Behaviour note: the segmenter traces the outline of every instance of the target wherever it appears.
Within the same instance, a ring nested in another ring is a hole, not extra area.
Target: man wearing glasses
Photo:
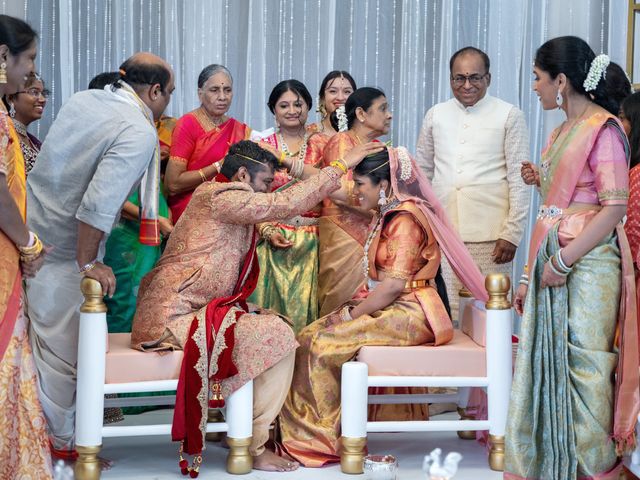
[[[483,274],[499,272],[511,275],[513,258],[523,233],[529,204],[529,191],[520,178],[521,162],[529,160],[529,145],[528,132],[523,113],[516,107],[486,93],[491,81],[489,56],[475,47],[464,47],[450,58],[450,83],[454,99],[433,106],[426,114],[417,144],[417,161],[425,171],[450,218]],[[458,293],[462,286],[444,258],[443,271],[451,306],[453,320],[457,319]]]

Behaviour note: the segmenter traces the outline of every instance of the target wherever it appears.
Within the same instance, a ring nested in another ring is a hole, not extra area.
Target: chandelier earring
[[[6,84],[7,82],[7,73],[6,66],[7,66],[5,61],[3,61],[0,65],[0,84]]]
[[[556,98],[556,103],[558,108],[561,108],[564,102],[564,99],[562,94],[560,90],[559,89]]]
[[[384,188],[381,188],[379,192],[379,197],[378,204],[381,208],[382,207],[386,205],[388,200]]]
[[[16,111],[13,103],[11,103],[13,102],[9,103],[10,107],[9,112],[9,114],[11,118],[15,118]]]

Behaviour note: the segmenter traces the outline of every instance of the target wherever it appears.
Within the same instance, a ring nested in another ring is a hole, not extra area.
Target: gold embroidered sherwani
[[[267,221],[280,221],[307,211],[340,186],[339,173],[332,167],[327,167],[319,174],[278,193],[255,193],[248,184],[237,182],[224,183],[207,182],[198,187],[184,213],[177,223],[169,239],[165,252],[156,266],[141,282],[137,310],[133,323],[132,347],[143,350],[180,349],[184,346],[193,318],[214,299],[228,296],[232,294],[253,239],[255,224]],[[277,414],[287,392],[293,368],[293,352],[297,346],[292,329],[279,317],[272,314],[247,314],[240,315],[235,327],[235,345],[232,358],[239,373],[222,382],[222,390],[225,397],[253,378],[255,391],[262,384],[267,391],[254,392],[254,430],[252,454],[259,455],[268,436],[268,427]],[[281,368],[284,372],[278,381],[262,382],[258,379],[273,368]],[[258,412],[256,406],[259,401],[268,412]],[[286,359],[286,368],[278,363]],[[257,261],[252,268],[257,268]]]

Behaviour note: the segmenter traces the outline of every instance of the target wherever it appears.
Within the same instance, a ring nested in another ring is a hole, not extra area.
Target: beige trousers
[[[76,378],[79,319],[79,308],[84,299],[80,289],[81,274],[77,272],[75,261],[64,261],[46,262],[36,277],[27,281],[27,309],[30,320],[30,330],[29,335],[38,374],[39,395],[54,447],[60,449],[74,449]]]
[[[465,242],[465,245],[469,251],[474,261],[484,276],[493,273],[503,273],[512,277],[513,262],[502,264],[498,264],[494,263],[491,256],[495,246],[495,241],[489,242]],[[458,293],[463,286],[451,268],[444,254],[442,257],[442,273],[446,285],[448,297],[451,309],[451,314],[452,320],[457,327],[458,320],[458,309],[459,297]]]
[[[269,438],[269,429],[279,413],[289,391],[294,369],[295,350],[253,380],[253,431],[252,442],[249,449],[252,456],[257,456],[263,453],[265,449],[265,444]]]

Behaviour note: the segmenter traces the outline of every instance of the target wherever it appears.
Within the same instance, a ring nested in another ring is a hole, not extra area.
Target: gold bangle
[[[331,166],[338,169],[344,173],[342,174],[347,174],[348,169],[345,162],[343,160],[339,159],[330,163],[330,167]]]
[[[207,181],[207,178],[203,172],[202,169],[199,169],[198,172],[202,180],[202,184],[203,183]]]
[[[43,249],[43,245],[41,241],[37,235],[33,233],[34,240],[34,244],[29,247],[18,247],[20,254],[21,260],[24,262],[30,262],[34,260],[39,257]]]

